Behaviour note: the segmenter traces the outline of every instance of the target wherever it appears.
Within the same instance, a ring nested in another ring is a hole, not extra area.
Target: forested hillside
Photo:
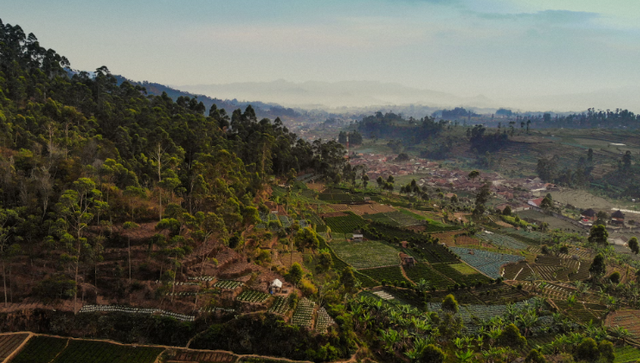
[[[123,223],[161,222],[158,230],[191,231],[187,233],[162,235],[153,242],[164,251],[165,258],[183,257],[210,239],[225,243],[228,238],[259,219],[258,208],[268,210],[263,204],[266,183],[270,178],[295,175],[295,171],[311,168],[331,178],[340,174],[344,163],[342,146],[335,142],[315,142],[311,144],[297,138],[279,120],[257,119],[252,106],[229,113],[215,107],[208,110],[194,98],[181,97],[175,102],[166,95],[149,96],[143,87],[124,82],[119,85],[106,67],[97,68],[94,77],[83,71],[68,78],[69,61],[51,49],[43,48],[33,34],[27,34],[18,26],[0,23],[0,120],[1,226],[0,251],[3,261],[19,259],[39,259],[45,266],[49,260],[60,264],[56,270],[44,274],[32,293],[47,296],[74,296],[79,277],[90,271],[92,275],[100,273],[95,267],[102,258],[106,232]],[[30,295],[29,289],[21,289],[21,295]]]

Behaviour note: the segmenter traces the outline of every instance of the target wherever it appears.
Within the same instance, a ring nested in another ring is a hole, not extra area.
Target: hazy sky
[[[462,96],[484,95],[491,98],[519,97],[590,92],[608,89],[638,90],[640,77],[640,0],[359,0],[287,1],[139,0],[83,1],[2,0],[0,17],[4,23],[20,24],[26,32],[33,32],[44,46],[67,56],[75,69],[90,70],[106,65],[114,73],[136,80],[146,80],[173,85],[225,83],[283,79],[296,82],[314,81],[373,80],[447,92]]]

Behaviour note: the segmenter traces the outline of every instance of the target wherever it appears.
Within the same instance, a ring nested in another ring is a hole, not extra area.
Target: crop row
[[[150,308],[136,308],[124,306],[98,305],[88,305],[83,306],[79,311],[79,313],[106,312],[114,312],[134,314],[153,314],[158,313],[163,316],[171,317],[181,321],[192,321],[196,320],[194,316],[171,312],[163,310]]]
[[[322,307],[318,310],[317,314],[316,325],[315,329],[317,332],[324,333],[326,332],[328,327],[336,323],[326,311],[324,307]]]
[[[29,336],[28,334],[7,334],[3,335],[0,335],[0,361],[4,361],[7,357],[13,353],[15,349],[19,347]]]
[[[244,290],[237,298],[238,302],[239,301],[251,303],[261,303],[265,301],[270,295],[259,291],[251,290]]]
[[[501,277],[500,270],[503,265],[524,260],[524,257],[512,255],[489,252],[488,251],[472,249],[456,247],[451,247],[451,250],[457,254],[462,260],[488,276],[495,279]]]
[[[114,344],[106,342],[79,340],[71,340],[49,337],[37,336],[29,340],[26,347],[13,359],[12,363],[46,363],[50,362],[57,363],[109,363],[113,362],[126,363],[150,363],[155,362],[157,358],[162,352],[163,348],[138,347]]]
[[[276,296],[274,300],[274,302],[268,311],[275,314],[279,314],[284,315],[289,309],[289,299],[281,296]]]
[[[381,283],[386,283],[391,284],[404,282],[409,283],[403,276],[399,266],[391,266],[385,267],[366,269],[357,270],[364,274]]]
[[[411,267],[405,267],[405,273],[413,282],[417,283],[423,278],[429,285],[431,287],[438,289],[445,289],[449,286],[454,284],[444,276],[439,273],[433,269],[429,265],[422,263],[418,263]]]
[[[20,352],[12,361],[12,363],[49,363],[64,349],[67,343],[67,339],[42,336],[35,336],[28,341],[26,346]]]
[[[511,237],[499,234],[486,232],[478,234],[478,237],[497,246],[506,248],[510,249],[521,250],[527,249],[528,245],[515,239]]]
[[[221,280],[216,282],[213,286],[213,287],[227,290],[233,290],[241,286],[242,286],[243,283],[238,281],[228,280]]]
[[[298,305],[293,315],[291,322],[294,325],[305,327],[311,329],[313,324],[313,314],[315,306],[315,303],[303,297],[298,303]]]
[[[330,227],[333,232],[344,233],[353,233],[353,231],[362,227],[367,223],[360,217],[354,214],[349,214],[348,216],[336,217],[329,217],[325,218],[326,224]]]
[[[479,282],[485,283],[485,284],[490,282],[490,279],[480,273],[466,274],[461,273],[460,271],[456,269],[450,264],[441,263],[432,265],[434,269],[441,273],[441,274],[450,278],[460,285],[474,286]]]

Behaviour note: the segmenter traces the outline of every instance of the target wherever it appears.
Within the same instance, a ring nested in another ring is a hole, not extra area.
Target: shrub
[[[613,283],[619,283],[621,277],[619,272],[618,271],[614,271],[609,277],[609,280]]]

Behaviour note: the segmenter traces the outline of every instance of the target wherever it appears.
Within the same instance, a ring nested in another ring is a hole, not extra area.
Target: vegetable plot
[[[502,266],[508,263],[517,262],[525,259],[523,258],[525,257],[505,254],[496,253],[480,250],[456,247],[451,247],[451,250],[457,254],[462,260],[488,276],[495,279],[501,277],[500,271]]]
[[[335,322],[329,315],[326,311],[324,307],[322,307],[318,310],[317,317],[316,328],[314,329],[318,332],[322,333],[326,333],[329,326],[330,326],[336,323]]]
[[[259,291],[251,290],[244,290],[237,298],[237,300],[242,302],[255,303],[261,303],[265,301],[270,295]]]
[[[19,347],[24,341],[28,336],[28,334],[6,334],[0,336],[0,361],[3,361]]]
[[[29,340],[26,346],[22,350],[12,361],[12,363],[50,363],[56,356],[60,352],[65,348],[68,339],[57,338],[41,336],[35,336]]]
[[[362,227],[367,223],[360,217],[354,214],[349,214],[348,216],[336,217],[329,217],[325,218],[326,224],[330,227],[333,232],[342,233],[352,233],[353,231]]]
[[[305,298],[300,300],[292,318],[291,322],[292,324],[311,329],[313,326],[313,314],[315,306],[315,303]]]
[[[218,288],[226,290],[233,290],[241,286],[243,283],[238,281],[226,280],[221,280],[216,282],[213,286],[214,288]]]
[[[153,363],[163,350],[162,348],[137,347],[120,345],[104,342],[77,340],[70,340],[67,347],[52,363],[110,363],[114,362],[123,363]]]
[[[521,250],[527,249],[528,245],[526,243],[518,241],[511,237],[499,234],[493,233],[488,233],[479,233],[477,236],[482,239],[497,246],[510,249]]]
[[[290,299],[279,296],[275,296],[274,302],[270,309],[269,308],[268,312],[276,314],[284,315],[289,309],[289,300]]]

